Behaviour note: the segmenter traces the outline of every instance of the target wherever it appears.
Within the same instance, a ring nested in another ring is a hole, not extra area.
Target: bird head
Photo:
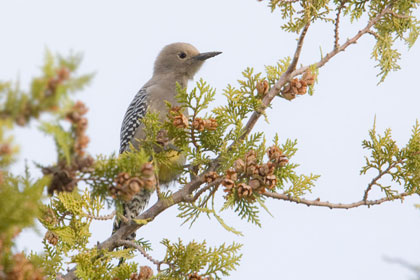
[[[221,53],[222,52],[210,52],[200,53],[195,47],[190,44],[186,43],[174,43],[164,47],[159,54],[155,62],[154,70],[154,74],[163,74],[172,73],[183,78],[192,79],[195,74],[200,68],[203,65],[204,61]]]

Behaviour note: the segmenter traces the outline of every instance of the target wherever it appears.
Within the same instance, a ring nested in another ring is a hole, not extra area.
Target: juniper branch
[[[304,199],[290,196],[285,194],[275,193],[270,193],[266,192],[268,193],[264,193],[264,196],[276,199],[287,201],[294,202],[298,204],[303,204],[308,206],[312,206],[327,207],[331,209],[349,209],[358,207],[363,206],[367,206],[369,207],[374,205],[378,205],[388,201],[391,201],[399,199],[403,200],[407,196],[413,195],[411,193],[405,192],[395,196],[391,197],[386,197],[376,200],[362,200],[357,202],[345,204],[346,203],[331,203],[327,201],[320,201],[319,199],[311,200]]]
[[[128,247],[133,248],[139,251],[144,257],[157,266],[157,270],[160,271],[160,267],[162,263],[163,264],[166,262],[156,260],[145,251],[144,248],[137,244],[132,241],[124,240],[119,240],[118,242],[119,246],[124,246]]]
[[[305,66],[295,70],[300,54],[306,33],[309,27],[309,22],[303,29],[298,41],[293,60],[286,71],[263,98],[260,110],[254,111],[245,126],[243,132],[236,142],[232,143],[230,148],[242,141],[248,136],[263,113],[265,109],[270,105],[272,101],[280,92],[282,88],[291,78],[302,74],[310,68],[310,66]],[[147,210],[140,214],[135,219],[151,221],[162,212],[168,208],[181,202],[187,202],[191,200],[191,194],[201,186],[205,181],[204,174],[215,170],[219,166],[220,156],[212,160],[208,168],[171,196],[170,199],[160,199]],[[411,195],[411,193],[402,193],[391,198],[383,198],[378,200],[368,201],[363,200],[358,202],[347,204],[324,202],[317,200],[309,200],[290,197],[284,194],[272,193],[266,193],[265,196],[273,198],[307,205],[341,209],[348,209],[363,206],[370,206],[397,199],[402,199],[407,196]],[[341,46],[333,50],[314,65],[319,68],[325,65],[332,58],[349,47],[351,45],[356,43],[359,38],[366,34],[371,32],[371,28],[386,14],[391,12],[390,7],[392,6],[387,6],[375,17],[369,21],[365,28],[361,29],[356,35],[349,39]],[[98,249],[112,250],[120,245],[123,240],[132,233],[144,225],[138,224],[132,220],[123,225],[110,237],[97,245]],[[66,280],[76,279],[75,272],[75,268],[73,268],[62,278]]]
[[[372,180],[368,185],[364,193],[363,200],[364,201],[366,201],[367,200],[369,191],[371,190],[374,185],[377,185],[377,181],[383,177],[384,175],[389,174],[390,170],[395,167],[398,166],[396,165],[400,163],[403,161],[399,161],[389,165],[385,170],[379,172],[379,174],[375,177]]]
[[[381,38],[380,37],[379,34],[378,34],[375,32],[371,30],[367,32],[369,34],[373,36],[377,39]]]
[[[328,54],[319,61],[317,63],[313,64],[316,68],[320,68],[324,66],[329,60],[339,53],[344,51],[351,45],[356,43],[363,35],[367,34],[371,34],[371,29],[383,16],[392,12],[390,9],[392,5],[389,5],[386,7],[372,19],[368,23],[364,28],[358,31],[358,33],[351,38],[347,40],[344,44],[328,53]],[[294,77],[302,74],[308,70],[312,65],[308,65],[300,68],[292,72],[291,77]]]
[[[297,45],[292,62],[291,63],[288,68],[285,72],[263,98],[261,104],[260,110],[258,110],[253,113],[245,126],[243,133],[239,139],[240,142],[245,139],[249,134],[252,130],[256,123],[263,113],[266,108],[270,105],[272,101],[280,92],[283,86],[291,79],[292,75],[295,71],[296,66],[299,59],[305,37],[310,24],[309,21],[303,29],[299,37]],[[237,144],[238,143],[232,143],[231,147]]]
[[[102,221],[106,220],[110,220],[113,219],[116,214],[116,213],[115,209],[113,212],[107,215],[103,215],[97,216],[89,214],[86,214],[87,217],[91,219],[98,220],[102,220]]]
[[[193,202],[197,200],[204,192],[215,186],[217,186],[222,182],[223,178],[217,178],[216,180],[197,191],[197,193],[192,197],[191,197],[185,201],[188,202]]]
[[[393,11],[389,11],[388,13],[393,15],[394,17],[402,19],[408,19],[409,17],[410,16],[404,15],[402,15],[397,13]]]
[[[336,16],[334,32],[334,49],[337,49],[339,46],[339,31],[340,17],[342,10],[343,9],[346,2],[345,0],[339,5]]]

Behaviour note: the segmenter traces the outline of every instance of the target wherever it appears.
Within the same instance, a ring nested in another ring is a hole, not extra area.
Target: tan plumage
[[[216,56],[221,52],[200,53],[195,47],[187,43],[174,43],[164,47],[159,54],[155,62],[153,76],[138,92],[129,106],[125,115],[121,129],[121,138],[120,153],[128,150],[131,143],[134,148],[138,149],[141,142],[137,140],[145,138],[144,127],[140,120],[148,111],[158,113],[160,120],[165,121],[168,111],[165,101],[169,102],[174,106],[179,105],[176,99],[176,83],[180,84],[184,89],[189,81],[200,68],[206,59]],[[141,213],[147,204],[151,194],[148,191],[142,190],[129,202],[124,204],[124,215],[128,218],[133,218]],[[179,174],[179,168],[168,168],[164,166],[159,167],[159,183],[166,184],[176,179]],[[185,157],[173,151],[173,158],[172,162],[177,165],[185,165]],[[114,231],[119,228],[119,222],[114,223]]]

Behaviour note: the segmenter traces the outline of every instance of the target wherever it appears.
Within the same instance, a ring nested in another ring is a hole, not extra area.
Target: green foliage
[[[98,280],[103,279],[112,280],[117,277],[122,280],[123,279],[130,279],[130,274],[137,272],[137,265],[134,263],[129,264],[125,263],[118,266],[114,266],[111,262],[112,259],[123,258],[130,258],[131,256],[127,250],[121,250],[112,252],[106,251],[102,251],[100,252],[95,249],[86,251],[82,253],[78,254],[72,258],[72,262],[77,264],[76,274],[79,279],[88,280]]]
[[[143,239],[145,238],[140,238],[140,239],[133,241],[137,244],[142,247],[145,251],[149,251],[152,250],[152,243],[151,245],[150,241]]]
[[[420,195],[420,187],[419,189],[420,183],[420,124],[418,119],[413,127],[412,131],[412,135],[406,147],[405,146],[402,150],[403,155],[406,159],[405,163],[402,168],[402,174],[401,174],[404,179],[404,184],[406,191],[410,192],[414,192]]]
[[[316,65],[311,65],[309,68],[309,69],[315,76],[315,83],[318,83],[319,72],[319,68],[316,67]],[[309,85],[308,88],[308,95],[311,96],[313,95],[315,91],[314,84],[313,85]]]
[[[155,167],[156,174],[159,174],[159,178],[163,181],[168,177],[172,177],[170,173],[180,174],[182,167],[178,166],[178,161],[180,154],[186,147],[173,145],[172,143],[165,143],[162,145],[159,141],[160,135],[164,130],[164,124],[161,120],[163,116],[161,116],[157,113],[151,112],[147,112],[144,118],[141,120],[145,128],[145,135],[144,139],[139,140],[139,145],[146,153],[153,162]],[[159,172],[162,170],[166,172]]]
[[[44,246],[44,253],[40,254],[33,252],[29,255],[29,259],[38,267],[42,267],[43,273],[48,277],[46,278],[51,280],[56,279],[57,273],[64,267],[63,255],[59,253],[55,247],[51,245],[44,239],[42,242]]]
[[[113,252],[105,251],[98,252],[96,249],[89,249],[87,246],[91,234],[90,226],[92,221],[95,217],[100,215],[100,211],[104,208],[104,204],[99,197],[94,197],[86,189],[81,195],[76,191],[71,193],[65,192],[60,193],[55,197],[51,198],[50,204],[42,207],[42,213],[40,216],[40,221],[48,231],[58,238],[56,245],[50,245],[44,240],[44,253],[39,255],[33,253],[30,259],[39,264],[51,279],[55,278],[57,273],[63,271],[64,267],[63,259],[70,257],[72,262],[78,264],[76,274],[82,279],[112,279],[116,275],[125,276],[120,279],[128,279],[130,274],[136,271],[136,264],[127,264],[117,267],[112,264],[110,260],[123,258],[128,259],[132,257],[131,249],[118,250]],[[138,243],[147,248],[148,242],[140,239]]]
[[[197,202],[187,203],[179,203],[178,206],[180,213],[176,216],[184,220],[182,224],[189,222],[191,227],[201,214],[206,214],[208,218],[214,217],[218,222],[224,229],[237,235],[243,235],[241,232],[230,226],[225,223],[223,219],[218,213],[219,211],[215,208],[214,204],[215,198],[215,192],[217,191],[217,187],[214,187],[211,192],[208,193],[199,198]]]
[[[221,211],[225,210],[229,208],[233,209],[236,214],[242,219],[244,219],[248,222],[250,222],[260,227],[261,227],[261,223],[259,217],[259,207],[253,203],[255,201],[250,201],[239,197],[235,191],[232,195],[228,196],[221,210]],[[257,194],[253,194],[261,199],[264,199]]]
[[[377,170],[378,174],[372,181],[373,185],[378,187],[385,193],[387,197],[395,197],[399,192],[397,189],[393,188],[392,184],[382,183],[384,175],[389,175],[390,181],[398,186],[404,186],[404,192],[420,194],[420,125],[418,120],[412,130],[412,135],[407,145],[400,149],[392,138],[390,129],[385,130],[384,134],[380,135],[376,133],[376,121],[369,133],[370,140],[363,140],[362,147],[370,152],[370,156],[366,157],[366,163],[361,170],[361,174],[365,174],[370,170]]]
[[[267,75],[267,79],[270,85],[271,86],[272,86],[278,81],[281,76],[287,69],[290,64],[291,60],[290,56],[285,58],[280,60],[273,66],[267,65],[269,66],[265,66],[265,70]]]
[[[227,100],[227,105],[216,107],[213,111],[219,123],[225,124],[225,129],[228,132],[224,140],[224,143],[237,139],[242,134],[243,122],[248,116],[248,114],[258,109],[261,103],[260,99],[257,95],[256,88],[257,82],[262,79],[262,74],[258,73],[254,74],[254,68],[247,68],[242,73],[244,80],[238,80],[239,88],[236,88],[231,85],[227,86],[223,93]],[[231,126],[233,128],[227,128]]]
[[[190,222],[190,227],[191,227],[201,214],[205,213],[210,218],[210,214],[214,213],[214,210],[207,207],[207,204],[210,194],[206,194],[204,197],[200,197],[197,202],[188,203],[184,203],[184,202],[178,204],[178,208],[180,212],[177,216],[178,217],[184,220],[182,224],[184,224],[188,222]],[[206,207],[201,207],[204,206]]]
[[[287,22],[281,26],[282,29],[288,32],[292,32],[297,33],[303,28],[306,23],[315,21],[317,20],[329,22],[332,22],[332,20],[329,16],[331,9],[329,4],[330,0],[310,0],[292,1],[270,0],[269,5],[272,11],[272,12],[279,8],[282,18]]]
[[[6,170],[13,163],[18,149],[13,138],[9,132],[15,124],[25,126],[33,119],[38,119],[42,113],[49,113],[59,118],[63,118],[64,111],[59,108],[70,102],[68,98],[69,93],[82,89],[90,80],[92,75],[77,76],[75,73],[79,66],[81,59],[80,55],[71,55],[64,57],[59,55],[54,56],[47,50],[45,62],[41,69],[41,74],[33,79],[28,90],[23,90],[18,82],[0,82],[0,203],[1,207],[0,216],[2,222],[0,226],[0,242],[2,246],[0,253],[0,262],[1,272],[11,270],[14,256],[11,249],[14,244],[13,238],[24,228],[33,227],[36,218],[44,212],[40,211],[44,188],[50,184],[50,178],[45,176],[36,180],[30,178],[28,168],[23,176],[16,176]],[[45,254],[41,256],[32,253],[29,257],[29,261],[37,267],[43,267],[45,272],[51,280],[63,265],[63,257],[57,247],[51,246],[44,240]],[[53,134],[57,143],[60,158],[68,160],[72,152],[69,147],[73,140],[59,125],[45,124],[41,127],[45,132]],[[64,238],[67,234],[62,234]]]
[[[211,131],[207,130],[199,131],[191,126],[185,129],[175,127],[171,122],[166,122],[164,127],[168,130],[169,137],[174,139],[174,144],[185,154],[188,161],[196,168],[194,172],[196,173],[203,170],[208,165],[211,156],[218,152],[221,148],[223,141],[224,125],[219,121],[218,116],[211,114],[203,114],[204,110],[208,109],[209,105],[215,98],[216,91],[207,84],[204,80],[200,79],[196,84],[196,87],[188,93],[185,89],[182,89],[178,84],[177,89],[178,93],[176,97],[181,106],[183,112],[190,115],[189,121],[191,125],[195,119],[200,118],[205,119],[214,118],[218,125],[216,129]],[[188,145],[192,143],[195,145]]]
[[[292,141],[288,139],[281,147],[282,153],[288,157],[289,163],[282,167],[275,170],[275,174],[277,178],[276,190],[277,189],[283,190],[284,193],[296,197],[300,197],[309,192],[310,192],[316,181],[320,176],[311,174],[310,175],[298,174],[296,170],[300,164],[292,163],[290,161],[297,151],[296,144],[297,146],[297,141]],[[232,209],[237,213],[240,218],[257,225],[261,226],[259,218],[259,208],[256,203],[268,212],[269,212],[264,203],[264,197],[258,193],[253,192],[253,199],[248,199],[240,198],[235,191],[230,195],[226,197],[226,200],[221,210]],[[267,150],[263,142],[257,150],[257,154],[264,155]],[[274,141],[274,146],[279,146],[279,140],[276,134]],[[260,163],[264,160],[260,155],[259,161]]]
[[[312,187],[315,187],[315,182],[321,175],[308,174],[310,175],[297,174],[296,169],[301,165],[290,162],[278,170],[275,174],[278,179],[277,188],[281,189],[286,194],[290,195],[294,197],[300,197],[311,191]],[[297,140],[293,140],[287,139],[285,143],[281,145],[281,149],[288,159],[290,159],[296,154],[297,150]],[[274,145],[278,146],[279,139],[277,133],[274,140]]]
[[[181,105],[182,107],[191,109],[194,115],[196,116],[204,110],[208,108],[211,102],[215,100],[215,96],[216,92],[215,89],[211,88],[202,78],[196,84],[196,88],[192,89],[190,93],[187,93],[186,90],[181,88],[178,83],[177,88],[178,93],[177,96],[177,100]]]
[[[24,229],[34,227],[36,218],[39,212],[39,207],[45,185],[48,184],[48,179],[44,177],[37,180],[30,178],[28,169],[23,176],[15,176],[9,173],[3,172],[0,184],[0,217],[1,221],[0,226],[0,272],[5,273],[13,271],[14,257],[12,249],[15,245],[15,237]]]
[[[207,134],[191,129],[178,129],[172,134],[177,136],[182,146],[192,142],[192,131],[198,136],[197,145],[190,145],[188,155],[191,163],[199,171],[207,169],[212,154],[218,154],[219,174],[223,175],[234,163],[239,158],[243,158],[248,151],[255,150],[258,157],[258,162],[261,163],[267,150],[263,132],[252,133],[243,139],[244,122],[254,111],[260,111],[261,99],[256,90],[257,83],[267,78],[271,87],[286,70],[290,62],[290,58],[281,59],[275,66],[266,66],[266,77],[261,73],[255,73],[251,67],[242,72],[243,80],[238,81],[239,89],[229,84],[223,93],[226,98],[226,104],[213,109],[209,116],[216,119],[218,124],[216,131],[212,131]],[[262,195],[255,193],[252,200],[240,198],[234,190],[232,195],[226,196],[223,206],[220,210],[214,208],[214,202],[218,188],[212,188],[194,202],[183,202],[178,205],[180,212],[177,216],[183,220],[183,224],[188,223],[192,226],[202,213],[209,217],[213,217],[228,231],[241,235],[242,233],[226,224],[219,214],[220,211],[231,209],[242,219],[260,226],[259,212],[261,207],[268,212]],[[278,178],[277,188],[282,190],[286,193],[298,197],[310,191],[319,175],[309,175],[297,174],[296,169],[298,164],[290,163],[275,172]],[[198,116],[213,98],[214,92],[206,83],[201,80],[195,85],[198,87],[189,92],[178,88],[178,100],[184,109],[188,109],[192,111],[193,118]],[[296,142],[287,140],[282,149],[285,155],[290,159],[296,151]],[[278,138],[276,137],[274,145],[278,145]],[[210,142],[206,139],[213,137]],[[182,182],[187,182],[186,177]],[[171,124],[167,124],[170,130]],[[236,145],[230,146],[231,142]],[[200,102],[204,104],[199,106]]]
[[[178,279],[185,279],[189,274],[196,273],[204,277],[211,277],[214,279],[222,279],[221,276],[228,276],[230,271],[235,270],[239,263],[241,256],[238,252],[242,245],[235,243],[227,246],[223,244],[217,248],[207,248],[206,242],[198,243],[193,241],[186,245],[180,240],[176,243],[171,243],[169,240],[165,239],[161,242],[166,248],[165,262],[170,264],[170,268],[164,270],[155,277],[160,280],[169,279],[173,280]]]
[[[18,152],[18,147],[14,145],[14,141],[13,136],[8,135],[7,131],[12,128],[12,123],[11,121],[6,119],[4,120],[0,118],[0,144],[1,142],[0,149],[0,168],[5,169],[12,164],[15,160],[15,156]]]
[[[50,231],[57,235],[59,241],[56,249],[65,253],[66,253],[75,248],[82,249],[86,247],[90,236],[89,227],[92,220],[92,216],[99,214],[99,210],[103,208],[103,204],[99,199],[91,198],[90,194],[87,190],[81,195],[75,191],[71,193],[63,192],[52,198],[50,203],[48,206],[44,206],[43,214],[40,218],[41,223]]]
[[[234,211],[240,218],[261,227],[262,226],[259,217],[260,209],[262,208],[269,213],[269,211],[265,205],[265,197],[258,193],[254,192],[251,199],[241,198],[234,189],[231,195],[225,195],[223,205],[219,211],[214,206],[217,188],[213,187],[210,191],[201,196],[196,202],[189,203],[181,203],[178,205],[180,212],[177,216],[183,220],[183,224],[189,223],[191,227],[201,214],[205,214],[208,218],[213,217],[228,231],[239,235],[243,235],[241,232],[227,225],[218,213],[230,209]],[[276,189],[283,190],[284,193],[298,198],[311,191],[315,184],[315,181],[321,176],[310,174],[311,175],[298,174],[296,170],[300,165],[290,161],[297,151],[297,141],[286,140],[284,144],[280,146],[277,134],[273,144],[280,147],[284,154],[289,160],[289,163],[280,168],[276,169],[275,174],[278,179]],[[233,148],[226,158],[222,158],[223,169],[227,169],[233,166],[234,161],[244,156],[246,152],[252,149],[256,151],[259,165],[264,161],[267,149],[261,133],[252,135],[240,145]],[[235,183],[246,182],[246,178],[241,178]]]
[[[23,228],[32,227],[39,212],[38,208],[40,204],[40,201],[43,196],[42,193],[45,186],[48,182],[48,178],[44,177],[40,179],[36,180],[31,179],[27,171],[24,176],[14,176],[10,173],[5,175],[3,183],[0,186],[0,203],[1,207],[0,216],[0,235],[6,236],[10,238]]]
[[[130,279],[131,274],[138,272],[138,265],[135,263],[130,263],[124,262],[124,263],[118,266],[113,267],[110,274],[112,275],[110,279],[114,280],[115,279],[119,279],[121,280],[126,279]]]

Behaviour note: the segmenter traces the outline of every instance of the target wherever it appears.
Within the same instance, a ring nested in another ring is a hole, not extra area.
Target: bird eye
[[[186,56],[186,53],[182,52],[178,54],[179,58],[183,59],[186,58],[187,54]]]

